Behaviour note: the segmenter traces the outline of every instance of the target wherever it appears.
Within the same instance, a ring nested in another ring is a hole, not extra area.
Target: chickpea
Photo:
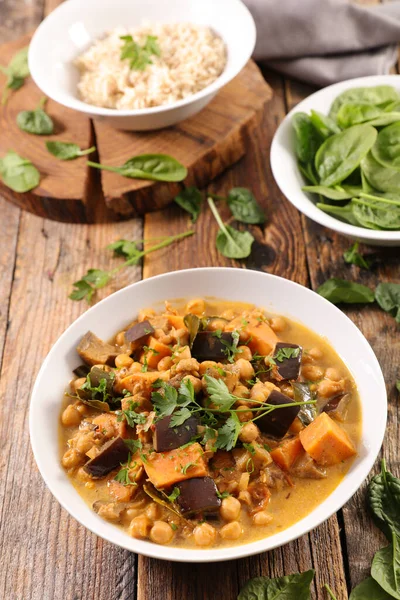
[[[77,437],[76,444],[75,446],[78,452],[82,453],[80,454],[85,454],[91,449],[94,444],[93,439],[90,435],[82,434]]]
[[[242,345],[237,347],[240,352],[237,353],[234,358],[235,362],[237,362],[241,359],[243,359],[249,362],[252,358],[252,353],[250,349],[247,345]]]
[[[125,343],[125,331],[122,331],[118,333],[115,339],[116,345],[121,346],[123,346]]]
[[[148,309],[143,309],[139,310],[138,317],[138,321],[141,322],[150,319],[155,316],[156,316],[156,311],[150,308],[146,308]]]
[[[238,521],[233,521],[223,526],[220,530],[220,534],[223,539],[232,540],[236,540],[241,536],[242,532],[242,527]]]
[[[294,398],[294,392],[292,386],[289,384],[283,384],[281,387],[281,391],[286,395],[292,398]]]
[[[331,367],[326,369],[325,376],[329,380],[337,382],[341,380],[341,376],[337,369]]]
[[[83,455],[74,448],[69,448],[64,454],[62,459],[62,463],[65,468],[71,468],[76,467],[84,462],[85,458]]]
[[[176,330],[174,336],[178,343],[179,342],[181,346],[184,346],[188,344],[189,339],[189,335],[187,329],[183,328]]]
[[[318,360],[322,359],[323,355],[323,353],[321,349],[317,347],[313,347],[315,348],[310,349],[308,353],[312,358]]]
[[[147,516],[151,521],[156,521],[158,517],[159,519],[160,513],[159,506],[154,502],[147,506],[145,513]]]
[[[115,364],[117,368],[122,368],[124,367],[129,368],[134,362],[134,360],[127,354],[119,354],[115,359]]]
[[[198,394],[202,389],[202,384],[201,380],[196,377],[192,375],[187,375],[189,376],[184,377],[183,381],[185,381],[190,380],[193,386],[195,394]]]
[[[174,531],[169,524],[163,521],[156,521],[150,531],[150,539],[154,542],[160,544],[168,544],[172,539],[174,535]]]
[[[205,309],[205,301],[201,298],[195,298],[187,303],[186,307],[186,311],[187,313],[191,313],[196,315],[200,315],[204,313]]]
[[[141,363],[137,362],[133,362],[131,366],[129,368],[129,372],[130,374],[134,373],[141,372],[143,366]]]
[[[136,517],[141,513],[141,510],[137,508],[130,508],[132,507],[128,508],[124,511],[123,516],[124,521],[129,523]]]
[[[226,325],[226,321],[221,319],[212,319],[206,328],[210,331],[215,331],[219,330],[224,331]]]
[[[253,524],[257,526],[264,526],[269,524],[273,519],[272,515],[267,512],[267,511],[263,510],[254,514],[252,518]]]
[[[241,505],[238,499],[237,499],[232,496],[227,496],[229,497],[223,499],[220,509],[220,515],[224,520],[229,521],[233,521],[238,519],[240,514],[241,509]]]
[[[239,410],[237,411],[237,415],[239,419],[240,422],[243,423],[250,421],[252,419],[253,415],[252,411],[246,410],[245,411],[245,407],[243,407],[243,410]]]
[[[191,358],[191,354],[189,346],[185,346],[182,348],[178,349],[174,351],[174,355],[173,359],[172,359],[174,363],[178,363],[179,361],[189,359]]]
[[[76,475],[77,479],[84,482],[89,482],[93,483],[91,476],[81,467],[80,467],[77,472]],[[90,486],[86,486],[89,487],[90,489]]]
[[[76,410],[79,412],[82,417],[86,416],[89,414],[90,410],[88,406],[82,403],[76,403],[75,406]]]
[[[220,315],[222,318],[227,320],[230,321],[235,317],[235,312],[231,309],[227,309]]]
[[[68,405],[64,411],[63,411],[61,419],[62,423],[65,427],[70,427],[77,426],[81,423],[82,416],[77,409],[75,405]]]
[[[322,379],[322,378],[324,374],[324,370],[320,367],[316,365],[307,365],[302,367],[302,374],[304,378],[310,381],[316,381]]]
[[[268,382],[263,383],[258,381],[252,388],[250,394],[250,398],[257,401],[261,403],[265,402],[273,389],[277,389],[275,385]]]
[[[217,367],[217,363],[213,361],[204,361],[200,363],[199,372],[202,375],[204,375],[208,369],[213,369]]]
[[[240,359],[236,361],[236,365],[239,367],[240,379],[245,380],[251,380],[254,375],[254,369],[250,361],[240,358]]]
[[[324,380],[319,383],[318,388],[318,393],[321,397],[328,398],[333,396],[339,393],[343,390],[342,382],[336,382],[329,380]]]
[[[249,398],[250,394],[250,390],[245,386],[240,384],[237,384],[234,389],[233,391],[234,395],[239,397],[242,398]]]
[[[270,322],[270,326],[273,331],[277,333],[280,332],[284,331],[287,325],[286,321],[283,317],[277,316],[279,317],[275,317],[271,318]]]
[[[172,366],[173,362],[172,358],[170,356],[166,356],[160,360],[157,366],[158,371],[165,371],[169,369]]]
[[[199,525],[194,529],[194,535],[195,543],[199,546],[210,546],[214,542],[216,535],[216,531],[214,527],[207,523],[203,523]]]
[[[260,433],[259,429],[258,428],[255,424],[251,422],[252,423],[246,423],[243,427],[239,435],[240,442],[241,441],[246,443],[250,443],[254,441],[259,437]]]
[[[152,526],[151,522],[146,515],[142,514],[132,519],[128,531],[131,536],[137,538],[147,538],[150,530]]]
[[[76,393],[76,390],[80,388],[86,381],[86,378],[84,377],[76,379],[75,380],[71,382],[71,386],[72,390]]]

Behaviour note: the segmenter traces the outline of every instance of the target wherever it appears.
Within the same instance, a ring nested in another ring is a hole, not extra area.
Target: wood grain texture
[[[250,60],[243,71],[229,84],[222,89],[208,106],[195,116],[173,127],[160,131],[137,133],[115,130],[97,121],[94,124],[100,160],[104,165],[119,166],[132,156],[149,153],[171,154],[188,168],[188,175],[185,181],[185,186],[194,185],[203,187],[228,167],[237,161],[245,152],[245,138],[246,132],[256,127],[266,104],[271,99],[271,90],[254,63]],[[163,208],[170,204],[183,185],[124,178],[114,173],[103,171],[101,175],[104,194],[107,206],[117,213],[125,216],[142,214]],[[229,111],[225,110],[229,104]]]
[[[45,147],[45,141],[50,140],[75,142],[83,149],[89,148],[93,141],[90,120],[81,114],[63,107],[52,100],[47,101],[46,110],[55,123],[55,133],[49,136],[35,135],[20,131],[15,119],[21,110],[35,110],[43,95],[30,76],[21,88],[9,94],[6,105],[0,107],[0,156],[4,156],[8,150],[13,150],[25,158],[31,160],[41,173],[40,185],[32,191],[22,194],[15,193],[0,181],[0,193],[8,200],[37,215],[68,222],[84,222],[92,220],[92,212],[89,200],[91,195],[93,174],[86,164],[87,156],[69,161],[61,161],[52,156]],[[18,50],[28,45],[31,36],[27,35],[17,40],[0,46],[0,64],[7,64]],[[0,72],[0,89],[5,85],[6,76]]]

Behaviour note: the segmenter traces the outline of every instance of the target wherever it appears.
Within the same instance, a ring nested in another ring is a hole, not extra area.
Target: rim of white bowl
[[[323,88],[310,95],[298,104],[288,113],[279,126],[274,136],[271,146],[270,159],[272,174],[278,186],[288,201],[309,218],[323,226],[345,235],[362,240],[368,240],[400,242],[400,231],[381,231],[363,228],[343,222],[317,208],[308,195],[301,190],[300,185],[296,192],[291,191],[288,187],[284,177],[279,175],[279,165],[282,159],[280,144],[285,131],[290,124],[291,118],[295,113],[304,111],[304,107],[313,99],[322,97],[328,92],[337,89],[344,91],[347,87],[358,86],[367,83],[371,85],[388,84],[395,79],[400,80],[400,75],[394,74],[392,75],[374,75],[345,80]],[[293,150],[293,162],[295,157]]]
[[[250,59],[256,45],[256,27],[254,19],[246,5],[240,0],[230,0],[231,3],[235,3],[241,7],[249,21],[251,37],[248,51],[234,69],[228,71],[226,67],[219,77],[212,83],[194,94],[171,104],[147,108],[126,110],[105,108],[89,104],[72,95],[60,93],[53,87],[42,80],[41,76],[37,74],[33,58],[36,54],[41,35],[52,22],[62,16],[62,12],[69,10],[69,5],[75,3],[79,9],[82,0],[69,0],[58,6],[43,20],[35,31],[29,46],[28,59],[31,77],[44,94],[60,104],[81,112],[99,116],[112,117],[123,117],[149,115],[160,113],[164,113],[189,104],[217,92],[238,75]],[[223,37],[225,43],[229,54],[229,47]]]
[[[369,475],[381,448],[386,430],[387,414],[387,396],[385,382],[381,368],[374,352],[366,338],[353,322],[339,309],[324,298],[319,296],[321,303],[329,305],[331,310],[348,324],[364,346],[375,369],[382,388],[381,418],[376,421],[378,435],[369,447],[369,455],[364,460],[364,467],[356,480],[348,478],[352,467],[339,484],[323,502],[302,519],[280,532],[250,543],[225,548],[201,550],[158,545],[154,543],[131,538],[125,531],[118,541],[112,539],[115,530],[119,531],[115,525],[99,521],[99,527],[87,525],[80,515],[80,511],[70,507],[59,492],[57,483],[47,476],[47,470],[38,447],[37,440],[38,433],[35,429],[35,413],[31,405],[41,400],[35,400],[41,380],[45,374],[51,355],[56,352],[64,337],[72,328],[85,319],[87,314],[116,296],[123,295],[133,288],[139,289],[152,281],[193,273],[216,271],[222,276],[224,272],[237,272],[238,276],[253,277],[264,277],[270,280],[283,280],[296,288],[300,288],[305,295],[315,295],[314,291],[288,279],[275,275],[251,270],[225,267],[205,267],[170,272],[136,282],[108,296],[79,316],[61,335],[49,351],[38,373],[31,395],[29,409],[29,434],[34,457],[44,482],[59,504],[76,520],[88,530],[105,540],[127,550],[153,558],[175,562],[199,563],[206,562],[218,562],[251,556],[280,547],[306,534],[327,520],[340,509],[356,492]],[[348,480],[347,492],[334,503],[325,514],[323,509],[330,497],[344,482]],[[304,527],[303,522],[312,516],[318,515],[313,522]],[[106,530],[110,528],[109,535]]]

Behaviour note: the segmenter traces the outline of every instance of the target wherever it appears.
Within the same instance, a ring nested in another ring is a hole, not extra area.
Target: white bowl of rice
[[[241,0],[111,0],[67,0],[52,12],[41,24],[33,36],[29,50],[29,67],[34,81],[46,96],[69,108],[85,113],[91,118],[104,121],[116,128],[140,131],[157,129],[173,125],[197,113],[209,103],[218,91],[238,74],[250,58],[254,48],[256,37],[254,20]]]

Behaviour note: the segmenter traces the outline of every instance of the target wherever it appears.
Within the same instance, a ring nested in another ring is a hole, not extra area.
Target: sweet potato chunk
[[[184,448],[180,448],[166,452],[160,453],[152,453],[148,455],[144,467],[148,477],[156,488],[161,489],[172,486],[178,482],[195,477],[204,477],[208,475],[206,465],[203,456],[203,451],[199,443],[195,443]]]
[[[186,326],[184,322],[184,317],[177,315],[168,315],[167,319],[168,319],[169,324],[173,327],[178,330],[179,329],[186,328]]]
[[[116,381],[114,388],[116,392],[121,393],[125,390],[127,390],[133,394],[141,393],[147,397],[151,392],[153,384],[158,379],[166,381],[169,379],[169,371],[160,372],[157,371],[153,372],[136,372]]]
[[[356,450],[346,431],[325,413],[321,413],[314,421],[303,430],[299,434],[302,445],[308,454],[319,464],[326,466],[337,464],[355,455]]]
[[[140,362],[144,363],[146,357],[148,368],[156,369],[158,364],[163,357],[167,356],[171,356],[172,352],[171,348],[165,344],[161,343],[155,337],[150,337],[149,340],[148,349],[144,351],[140,358]]]
[[[265,321],[260,321],[255,318],[250,318],[248,323],[244,328],[242,323],[238,328],[241,329],[249,340],[249,346],[254,355],[255,352],[262,356],[264,356],[271,354],[279,340],[275,333]],[[232,331],[235,327],[234,320],[225,327],[225,331]]]
[[[294,463],[303,450],[303,448],[299,437],[295,437],[286,441],[282,444],[276,448],[271,451],[271,456],[275,463],[283,469],[283,470],[288,471]]]

